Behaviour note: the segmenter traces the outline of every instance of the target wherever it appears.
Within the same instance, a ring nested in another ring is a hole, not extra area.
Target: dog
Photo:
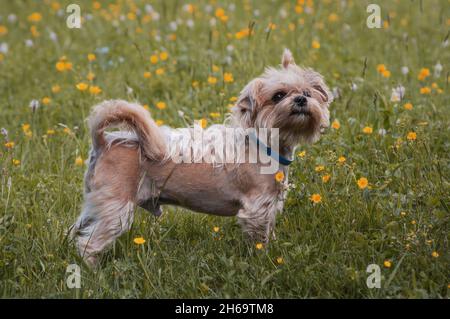
[[[278,128],[279,152],[276,159],[281,163],[279,171],[283,173],[283,182],[277,181],[274,174],[261,174],[260,169],[264,164],[259,161],[252,163],[246,162],[234,165],[215,165],[211,163],[177,163],[169,153],[170,128],[157,126],[147,110],[139,105],[120,100],[105,101],[94,107],[88,119],[92,143],[85,179],[84,203],[81,215],[72,227],[71,232],[80,254],[88,265],[95,265],[101,252],[131,227],[136,208],[141,207],[158,216],[162,213],[160,205],[178,205],[197,212],[225,216],[236,216],[245,233],[252,239],[266,243],[274,230],[276,214],[282,211],[287,188],[288,166],[298,144],[317,142],[323,129],[329,126],[329,107],[333,97],[322,76],[314,70],[297,66],[290,51],[285,49],[280,67],[267,67],[262,75],[250,81],[241,92],[225,125],[215,125],[218,129],[229,127],[244,129]],[[124,125],[127,129],[108,133],[106,129]],[[271,145],[262,143],[269,151]]]

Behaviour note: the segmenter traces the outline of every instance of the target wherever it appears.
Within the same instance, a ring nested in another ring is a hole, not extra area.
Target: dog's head
[[[295,63],[290,51],[286,49],[283,54],[281,68],[267,68],[263,74],[246,85],[242,91],[233,110],[233,118],[239,126],[246,128],[279,128],[281,142],[293,147],[300,142],[315,142],[320,136],[321,130],[329,125],[329,112],[328,107],[333,98],[321,75],[311,69],[298,67]]]

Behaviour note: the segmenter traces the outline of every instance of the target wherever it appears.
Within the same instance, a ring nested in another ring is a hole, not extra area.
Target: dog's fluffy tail
[[[109,100],[96,105],[93,109],[91,114],[88,119],[92,140],[94,150],[98,150],[104,148],[107,144],[104,134],[105,129],[109,127],[115,127],[124,125],[136,134],[138,138],[140,147],[141,147],[145,156],[152,160],[162,160],[166,152],[166,145],[162,133],[148,112],[142,106],[121,100]]]

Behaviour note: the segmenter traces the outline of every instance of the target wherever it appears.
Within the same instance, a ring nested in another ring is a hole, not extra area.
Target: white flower
[[[209,5],[206,5],[204,9],[206,11],[204,12],[211,13],[213,9],[213,7],[212,6],[208,4]]]
[[[53,42],[57,42],[58,38],[56,33],[52,31],[49,31],[49,37]]]
[[[214,27],[216,24],[216,19],[215,18],[211,18],[209,22],[210,26]]]
[[[0,44],[0,53],[7,54],[9,49],[8,43],[4,42]]]
[[[39,100],[34,99],[30,101],[29,106],[32,110],[34,112],[38,109],[40,105]]]
[[[407,66],[403,66],[401,69],[401,72],[403,75],[407,75],[409,72],[409,68]]]
[[[286,18],[288,14],[286,10],[283,8],[282,8],[279,13],[281,17],[282,18]]]
[[[180,110],[178,110],[178,114],[180,117],[184,117],[184,112]]]
[[[260,11],[257,9],[256,8],[253,12],[253,13],[255,17],[259,17],[260,15]]]
[[[130,95],[133,93],[133,89],[131,87],[127,86],[126,88],[127,90],[127,94]]]
[[[447,39],[442,43],[442,47],[444,48],[448,47],[449,43],[449,40]]]
[[[10,23],[14,23],[17,19],[17,16],[14,14],[9,14],[8,16],[8,20]]]
[[[230,44],[229,45],[228,44],[226,48],[227,50],[227,51],[231,53],[234,49],[234,46]]]
[[[188,19],[186,22],[186,24],[189,28],[193,28],[194,26],[194,21],[192,19]]]
[[[389,99],[393,102],[397,102],[401,101],[404,97],[405,93],[405,87],[404,87],[400,85],[400,86],[397,87],[392,89],[391,98]]]
[[[334,99],[338,99],[340,96],[340,89],[337,87],[333,87],[332,90],[332,94],[334,98]]]
[[[169,27],[172,31],[176,31],[178,27],[178,26],[176,21],[172,21],[171,23],[170,21]]]
[[[32,40],[30,39],[26,39],[25,42],[25,46],[28,47],[33,47],[34,44]]]
[[[157,21],[160,19],[160,14],[156,12],[152,12],[151,14],[152,18],[152,20]]]
[[[147,13],[151,13],[154,12],[153,6],[150,4],[146,4],[145,6],[145,10]]]
[[[439,78],[443,69],[442,63],[441,65],[439,61],[438,62],[434,67],[434,77],[438,78],[438,76]]]
[[[8,132],[7,129],[6,129],[2,127],[0,130],[0,132],[3,136],[7,137],[8,136]]]
[[[379,129],[378,134],[382,136],[385,136],[387,132],[384,128],[380,128],[382,129]]]
[[[358,88],[357,84],[353,82],[351,85],[351,89],[352,91],[356,91]]]

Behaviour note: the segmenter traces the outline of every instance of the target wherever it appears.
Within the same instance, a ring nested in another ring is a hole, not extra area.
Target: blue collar
[[[251,132],[248,136],[255,142],[258,148],[261,147],[262,150],[265,150],[265,153],[277,161],[281,164],[286,166],[290,165],[293,161],[286,158],[274,151],[269,147],[259,140],[253,132]]]

